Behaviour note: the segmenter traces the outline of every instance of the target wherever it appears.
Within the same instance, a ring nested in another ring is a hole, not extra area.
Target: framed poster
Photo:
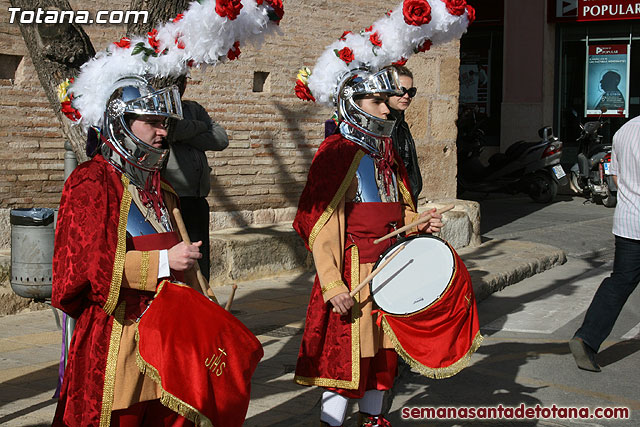
[[[630,44],[605,44],[591,45],[587,44],[585,91],[585,117],[604,116],[629,117],[629,88]]]
[[[460,77],[460,96],[459,103],[469,107],[473,107],[475,111],[484,115],[489,116],[491,112],[490,97],[490,71],[489,64],[490,52],[488,48],[480,49],[477,48],[468,50],[461,54]]]

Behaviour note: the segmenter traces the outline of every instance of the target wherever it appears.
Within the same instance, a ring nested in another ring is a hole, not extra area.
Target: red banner
[[[640,1],[634,0],[578,0],[578,21],[604,21],[630,19],[640,19]]]

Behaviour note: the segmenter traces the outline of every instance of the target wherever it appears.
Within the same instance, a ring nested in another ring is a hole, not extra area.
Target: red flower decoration
[[[71,106],[71,101],[65,101],[61,103],[61,112],[68,118],[73,121],[77,121],[81,118],[81,114],[76,109]],[[72,97],[70,94],[70,98],[72,99]]]
[[[468,17],[469,25],[473,23],[474,22],[476,18],[476,14],[475,10],[472,6],[468,5],[467,4],[466,9]]]
[[[351,34],[353,32],[349,31],[344,31],[342,35],[342,36],[338,39],[342,41],[346,40],[346,36],[347,34]]]
[[[184,49],[185,47],[185,45],[183,41],[179,39],[179,36],[175,38],[175,43],[178,49]]]
[[[347,64],[348,64],[354,60],[354,57],[353,52],[349,47],[345,47],[339,51],[336,51],[337,56]]]
[[[156,53],[160,51],[159,50],[160,43],[157,39],[157,35],[158,33],[157,29],[154,28],[152,31],[147,33],[148,35],[148,39],[149,45],[153,48]]]
[[[230,48],[227,54],[227,58],[230,60],[234,60],[238,58],[240,56],[241,52],[239,48],[239,41],[236,41],[231,49]]]
[[[181,21],[179,20],[183,19],[184,15],[181,13],[177,15],[176,16],[176,17],[171,21],[175,23]]]
[[[427,24],[431,21],[431,8],[427,0],[405,0],[403,4],[403,14],[405,22],[409,25],[419,26]]]
[[[376,30],[376,32],[370,35],[369,39],[371,43],[375,46],[380,47],[382,46],[382,42],[380,39],[378,32]]]
[[[114,42],[115,45],[122,48],[129,48],[130,46],[130,39],[126,37],[122,37],[119,42]]]
[[[393,10],[391,8],[387,13],[386,11],[386,16],[390,16],[392,14]]]
[[[400,66],[404,66],[407,62],[407,59],[403,57],[401,59],[397,61],[392,63],[392,65]]]
[[[372,26],[368,26],[370,27],[365,28],[364,32],[371,32],[372,30]]]
[[[226,17],[230,20],[235,20],[239,14],[243,6],[240,0],[216,0],[215,10],[218,15],[222,17]]]
[[[187,62],[186,66],[190,68],[193,67],[194,63],[194,61],[195,60],[191,59]]]
[[[302,81],[298,80],[296,80],[295,91],[296,96],[301,99],[305,101],[311,101],[315,102],[316,101],[314,97],[311,93],[309,89]]]
[[[446,7],[450,14],[456,16],[460,16],[465,13],[466,7],[467,5],[466,0],[445,0]]]
[[[271,19],[275,21],[275,22],[279,24],[280,20],[283,18],[284,14],[284,9],[283,5],[282,0],[266,0],[266,1],[271,7],[277,18],[278,19]]]
[[[417,52],[425,52],[429,50],[433,44],[431,40],[427,39],[417,48]]]

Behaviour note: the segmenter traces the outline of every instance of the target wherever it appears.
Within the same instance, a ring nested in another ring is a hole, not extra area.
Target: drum
[[[138,321],[136,333],[138,364],[142,372],[149,376],[160,385],[162,392],[161,403],[201,426],[242,426],[249,405],[251,377],[263,353],[262,346],[256,337],[236,318],[217,304],[187,286],[164,281],[159,286],[155,297]]]
[[[397,353],[415,370],[430,378],[446,378],[454,375],[468,365],[471,354],[478,348],[482,341],[477,314],[477,309],[470,276],[464,264],[456,252],[444,241],[434,236],[422,235],[400,241],[384,252],[374,268],[392,255],[400,246],[404,246],[370,283],[371,296],[379,309],[374,311],[377,316],[376,321],[391,340]]]
[[[455,260],[453,251],[447,243],[437,237],[429,235],[421,235],[402,240],[386,250],[374,267],[374,269],[396,251],[400,245],[405,247],[389,263],[370,283],[370,290],[374,301],[381,309],[390,314],[404,315],[418,312],[426,308],[440,298],[451,282],[455,274]]]

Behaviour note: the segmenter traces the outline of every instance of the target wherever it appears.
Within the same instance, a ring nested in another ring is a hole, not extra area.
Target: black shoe
[[[600,366],[596,362],[595,357],[597,353],[584,343],[582,339],[578,337],[574,337],[569,342],[569,346],[578,367],[581,369],[594,372],[600,372],[601,370]]]
[[[371,415],[360,412],[359,415],[359,419],[358,426],[363,427],[375,427],[379,426],[384,427],[392,427],[388,420],[382,415]]]

